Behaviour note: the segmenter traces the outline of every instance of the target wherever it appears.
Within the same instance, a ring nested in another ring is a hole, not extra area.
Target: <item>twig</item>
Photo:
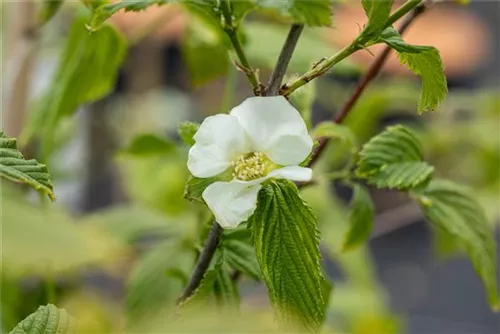
[[[269,82],[267,91],[267,95],[273,96],[278,94],[283,79],[285,75],[290,61],[295,48],[302,32],[304,28],[304,24],[292,24],[286,40],[284,44]]]
[[[261,95],[262,90],[261,88],[261,84],[258,78],[256,70],[253,69],[250,63],[247,58],[237,34],[237,30],[233,22],[230,8],[230,4],[226,1],[221,1],[221,11],[223,15],[225,21],[224,26],[224,30],[226,34],[229,38],[241,64],[244,72],[252,86],[252,89],[255,95]]]
[[[332,56],[327,58],[319,63],[307,72],[291,82],[283,85],[280,91],[280,95],[288,96],[297,89],[308,83],[315,78],[325,74],[335,65],[355,52],[363,48],[363,45],[359,45],[358,41],[356,40]],[[395,22],[421,3],[423,0],[409,0],[397,9],[389,18],[385,26],[386,28],[391,26]]]
[[[193,273],[189,281],[182,294],[176,302],[181,303],[193,294],[199,286],[208,268],[217,248],[222,233],[222,229],[218,223],[214,222],[212,227],[207,238],[203,249],[199,257],[197,262]]]
[[[333,121],[339,124],[343,122],[350,112],[368,85],[379,73],[386,61],[391,51],[391,47],[386,46],[373,63],[365,74],[359,81],[352,94],[341,110],[339,114],[335,117]],[[415,19],[425,11],[425,7],[421,6],[414,9],[414,11],[403,22],[401,26],[398,30],[400,34],[403,34]],[[319,158],[326,147],[329,139],[324,137],[319,139],[319,143],[308,165],[312,166]]]

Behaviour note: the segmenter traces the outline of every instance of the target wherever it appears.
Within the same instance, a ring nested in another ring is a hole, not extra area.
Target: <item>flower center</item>
[[[233,178],[245,181],[253,180],[259,178],[266,176],[271,170],[275,169],[275,164],[268,159],[266,155],[260,152],[254,152],[245,154],[238,156],[235,160],[230,163],[233,168]]]

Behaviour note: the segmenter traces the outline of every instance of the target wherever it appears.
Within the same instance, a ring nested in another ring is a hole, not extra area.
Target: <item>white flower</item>
[[[296,181],[309,181],[312,177],[311,169],[298,166],[311,152],[314,143],[309,135],[305,124],[297,110],[282,96],[274,97],[254,97],[246,99],[243,103],[232,109],[229,115],[221,114],[206,118],[194,137],[195,143],[189,151],[188,168],[195,177],[206,178],[215,176],[231,168],[233,180],[229,182],[214,182],[204,190],[202,197],[214,214],[217,221],[223,228],[235,228],[238,224],[247,220],[253,213],[257,205],[257,196],[263,182],[271,178],[278,178]]]

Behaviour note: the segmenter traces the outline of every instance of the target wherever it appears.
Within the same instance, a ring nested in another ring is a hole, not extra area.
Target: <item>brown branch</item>
[[[276,65],[272,74],[269,82],[267,91],[267,95],[272,96],[278,95],[282,81],[285,75],[290,61],[298,41],[304,28],[304,24],[292,24],[286,40],[283,46],[277,61]]]
[[[366,88],[377,76],[390,55],[391,48],[387,45],[382,52],[378,56],[363,77],[359,81],[352,94],[336,117],[334,117],[333,122],[339,124],[343,123]],[[398,30],[400,34],[404,33],[414,21],[419,16],[425,11],[425,6],[421,6],[414,9],[409,16],[407,16]],[[308,165],[311,166],[315,164],[325,149],[329,140],[328,138],[324,137],[319,139],[319,143]]]

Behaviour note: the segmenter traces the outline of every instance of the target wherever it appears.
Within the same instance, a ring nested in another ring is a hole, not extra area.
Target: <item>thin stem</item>
[[[221,11],[223,15],[225,22],[224,26],[224,30],[226,34],[229,38],[231,42],[241,65],[240,69],[244,72],[252,86],[252,89],[255,95],[260,95],[261,91],[261,85],[256,73],[256,72],[252,67],[246,56],[241,43],[238,37],[237,30],[233,22],[230,7],[230,3],[226,1],[221,1]]]
[[[298,41],[304,28],[304,24],[292,24],[286,40],[283,46],[279,56],[275,67],[270,79],[267,91],[267,95],[272,96],[277,95],[283,79],[285,75],[290,61]]]
[[[296,90],[309,82],[315,78],[320,76],[326,73],[335,65],[355,52],[363,48],[363,46],[358,44],[357,40],[356,38],[353,42],[332,56],[322,60],[314,65],[313,68],[298,78],[287,84],[283,85],[280,93],[283,95],[288,96]],[[397,9],[389,18],[385,28],[389,27],[399,19],[414,8],[421,3],[422,0],[409,0]]]
[[[365,74],[359,81],[352,94],[341,110],[339,114],[335,117],[333,121],[339,124],[343,122],[350,112],[368,85],[379,73],[386,61],[391,51],[391,47],[386,46],[373,63]],[[398,30],[400,34],[404,33],[415,19],[425,11],[425,7],[422,6],[417,8],[407,17]],[[329,138],[320,138],[319,143],[308,165],[312,166],[319,158],[326,147]]]
[[[179,304],[183,302],[193,294],[199,286],[208,268],[217,248],[222,233],[222,229],[218,223],[214,221],[213,225],[205,242],[205,244],[196,264],[195,269],[190,279],[181,296],[177,301]]]

